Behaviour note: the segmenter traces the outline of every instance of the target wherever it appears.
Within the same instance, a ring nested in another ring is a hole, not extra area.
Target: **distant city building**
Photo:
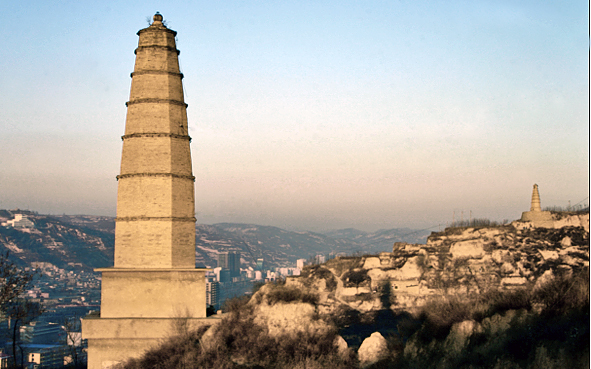
[[[315,258],[315,263],[317,264],[321,264],[325,263],[326,259],[324,255],[316,255]]]
[[[218,306],[222,307],[225,301],[232,298],[243,296],[247,293],[252,291],[253,285],[251,281],[239,281],[241,282],[223,283],[219,283],[218,300]]]
[[[56,368],[63,368],[66,358],[70,354],[68,346],[45,344],[26,344],[21,346],[24,352],[28,352],[28,360],[27,360],[31,367],[35,367],[51,369]]]
[[[62,326],[56,323],[31,322],[29,325],[21,326],[20,329],[20,336],[22,341],[29,344],[56,344],[56,337],[58,342],[65,342],[66,333]]]
[[[300,270],[303,269],[306,263],[306,259],[298,259],[296,262],[296,267],[300,269]]]
[[[15,214],[15,218],[4,223],[1,224],[4,226],[10,226],[17,229],[31,228],[35,228],[35,224],[29,219],[28,219],[26,215],[20,214]]]
[[[214,267],[212,271],[214,276],[215,276],[215,280],[219,281],[219,275],[222,268],[220,267],[216,267],[215,269]]]
[[[5,369],[9,367],[9,361],[11,360],[12,356],[5,353],[1,350],[0,351],[0,369]]]
[[[295,276],[300,275],[301,269],[299,268],[291,268],[281,267],[283,268],[278,268],[276,271],[276,275],[285,277],[290,276]]]
[[[256,264],[256,269],[260,271],[264,270],[265,263],[263,258],[258,258]]]
[[[266,272],[266,278],[264,278],[268,281],[275,281],[277,277],[277,273],[269,270]]]
[[[226,252],[218,254],[218,267],[229,270],[231,278],[238,277],[240,276],[240,254],[235,252]]]
[[[214,306],[214,308],[218,309],[219,307],[219,282],[212,280],[210,280],[206,282],[206,302],[208,306]]]
[[[218,281],[223,283],[227,283],[232,282],[232,279],[230,270],[226,269],[221,269],[219,273],[219,276]]]
[[[217,267],[213,269],[213,272],[215,276],[215,280],[219,282],[227,283],[232,281],[232,279],[230,276],[230,270],[219,267]]]

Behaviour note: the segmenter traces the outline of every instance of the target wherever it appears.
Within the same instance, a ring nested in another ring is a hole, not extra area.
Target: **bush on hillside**
[[[533,293],[533,300],[543,306],[543,312],[547,315],[561,315],[571,311],[589,310],[589,292],[590,288],[589,275],[589,267],[570,277],[562,277],[556,278],[550,282],[543,285]]]
[[[267,301],[269,305],[273,305],[282,302],[286,303],[295,302],[299,302],[308,303],[315,306],[318,304],[319,298],[317,294],[311,293],[300,289],[294,286],[272,286],[266,293]]]
[[[174,337],[158,348],[148,351],[142,358],[129,360],[122,368],[131,369],[213,368],[217,369],[258,368],[278,369],[283,368],[325,368],[342,369],[355,368],[354,354],[350,351],[341,354],[334,341],[337,335],[335,328],[320,331],[288,333],[275,338],[270,336],[265,327],[255,323],[254,308],[250,305],[238,310],[227,314],[219,324],[211,327],[212,331],[205,333],[208,328],[202,328],[183,337]]]
[[[326,283],[326,286],[329,291],[333,291],[337,288],[337,283],[335,277],[331,271],[321,265],[311,265],[305,266],[300,276],[303,280],[306,286],[310,287],[314,279],[324,279]]]
[[[254,294],[250,304],[259,304],[265,301],[270,305],[273,305],[281,302],[285,303],[298,302],[308,303],[314,306],[317,306],[319,301],[319,296],[311,291],[307,288],[296,285],[287,285],[284,280],[265,284]],[[247,303],[249,302],[247,297],[242,297],[245,298]]]
[[[223,305],[222,306],[222,310],[224,313],[235,312],[239,312],[245,309],[247,305],[250,300],[250,297],[246,296],[239,296],[241,297],[236,297],[227,299],[225,300]]]
[[[345,287],[354,287],[359,288],[360,285],[371,280],[368,274],[368,269],[354,269],[344,273],[341,277],[341,279],[344,283]]]
[[[524,290],[502,291],[493,291],[462,300],[454,296],[430,302],[422,307],[417,320],[408,320],[399,325],[399,332],[406,341],[405,354],[399,361],[399,367],[404,368],[424,367],[455,368],[570,368],[589,367],[589,278],[588,268],[570,278],[556,278],[535,291]],[[466,326],[481,327],[472,331],[452,330],[453,325],[469,320],[474,322]]]

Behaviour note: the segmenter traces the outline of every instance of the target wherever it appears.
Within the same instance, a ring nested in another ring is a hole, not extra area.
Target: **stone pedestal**
[[[183,317],[200,318],[206,316],[205,269],[146,269],[142,270],[132,269],[106,268],[95,270],[102,272],[101,301],[101,318],[116,318],[120,317],[141,318],[160,318]]]
[[[522,213],[521,221],[525,221],[532,222],[534,225],[536,227],[553,228],[554,224],[554,220],[550,211],[529,211]]]
[[[177,329],[179,321],[185,321],[191,330],[203,325],[211,325],[219,322],[219,317],[206,318],[205,269],[142,269],[105,268],[95,270],[102,273],[101,300],[100,316],[91,316],[84,318],[82,328],[83,338],[88,340],[88,369],[105,369],[132,357],[140,357],[145,351],[158,345],[168,338],[178,334]]]
[[[88,369],[108,369],[133,357],[139,357],[146,351],[161,344],[165,339],[177,335],[179,326],[185,324],[192,331],[200,326],[217,324],[221,319],[220,315],[207,318],[107,318],[88,316],[82,320],[82,329],[85,339],[88,339]]]

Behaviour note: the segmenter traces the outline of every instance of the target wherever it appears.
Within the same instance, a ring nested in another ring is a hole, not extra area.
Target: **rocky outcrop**
[[[388,346],[386,339],[378,332],[373,332],[371,336],[365,339],[362,343],[358,350],[358,357],[361,367],[364,368],[376,363],[377,362],[388,357],[389,353]]]
[[[412,310],[434,296],[478,293],[493,289],[511,289],[539,285],[555,276],[564,275],[589,266],[589,214],[563,215],[556,213],[554,227],[548,228],[535,227],[529,222],[516,221],[507,225],[492,227],[479,227],[449,228],[442,232],[432,233],[425,244],[395,243],[391,253],[383,253],[374,256],[339,258],[330,261],[323,265],[313,267],[313,272],[306,274],[300,279],[291,279],[287,282],[315,288],[320,295],[320,305],[328,312],[337,305],[344,304],[363,313],[388,308],[395,310]],[[394,298],[389,303],[378,292],[385,285],[389,285]],[[367,279],[358,279],[364,274]]]
[[[270,337],[279,337],[284,334],[312,333],[323,330],[328,328],[327,324],[322,320],[315,319],[316,312],[315,307],[308,303],[294,302],[289,303],[279,303],[272,305],[265,303],[258,305],[255,310],[255,323],[265,327]]]

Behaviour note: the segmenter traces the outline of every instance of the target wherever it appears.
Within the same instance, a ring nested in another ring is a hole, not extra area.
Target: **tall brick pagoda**
[[[138,31],[139,39],[129,101],[127,103],[127,114],[118,187],[114,267],[95,270],[102,272],[101,303],[100,317],[87,316],[83,321],[83,337],[88,339],[88,369],[106,368],[130,357],[135,357],[173,333],[172,328],[178,319],[186,319],[191,326],[214,323],[206,319],[205,269],[195,269],[195,229],[194,188],[186,112],[187,106],[184,101],[182,82],[175,39],[176,32],[163,25],[161,15],[157,12],[150,27]]]

